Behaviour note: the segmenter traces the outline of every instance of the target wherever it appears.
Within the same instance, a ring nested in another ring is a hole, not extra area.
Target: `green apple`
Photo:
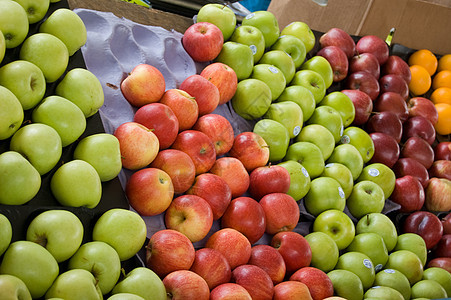
[[[2,62],[5,55],[6,49],[5,37],[4,36],[1,30],[0,31],[0,63]]]
[[[63,148],[74,142],[82,135],[86,128],[86,119],[80,108],[72,102],[62,97],[53,95],[45,98],[36,106],[32,113],[31,117],[33,122],[47,124],[56,130],[60,136]]]
[[[82,269],[73,269],[64,272],[59,275],[45,294],[45,299],[54,298],[61,298],[67,300],[75,299],[98,300],[104,299],[102,293],[94,276],[89,271]]]
[[[276,162],[281,160],[285,157],[290,141],[289,133],[286,127],[280,123],[274,120],[268,119],[261,119],[254,125],[253,132],[256,133],[262,137],[268,145],[269,149],[269,162]]]
[[[83,269],[91,272],[94,276],[103,295],[104,295],[110,292],[116,284],[119,279],[121,272],[121,262],[119,256],[114,248],[104,242],[98,241],[93,241],[82,244],[70,259],[68,263],[68,269]]]
[[[396,245],[393,251],[402,250],[408,250],[416,254],[420,259],[422,263],[423,267],[426,266],[428,251],[424,239],[419,235],[415,233],[404,233],[398,236]]]
[[[324,80],[320,74],[314,71],[310,70],[298,70],[295,74],[292,80],[289,84],[292,85],[300,85],[305,87],[311,91],[314,97],[316,105],[324,98],[326,92],[326,86]]]
[[[293,79],[296,69],[294,62],[290,55],[285,52],[281,50],[270,50],[265,52],[258,63],[263,64],[268,64],[276,66],[282,73],[284,75],[286,83],[289,83]]]
[[[13,242],[4,254],[0,268],[0,273],[12,275],[17,277],[25,283],[33,299],[42,297],[52,284],[59,274],[59,267],[57,262],[52,255],[47,249],[36,243],[28,241],[21,240]]]
[[[41,175],[45,174],[55,167],[62,155],[62,144],[61,139],[58,133],[55,129],[48,125],[40,123],[31,123],[20,128],[12,137],[10,143],[10,150],[16,151],[26,157],[39,173]]]
[[[394,269],[384,269],[376,273],[375,280],[373,284],[375,286],[385,286],[393,288],[399,291],[403,296],[405,300],[409,300],[411,293],[411,288],[410,283],[405,275],[399,271]]]
[[[44,22],[40,25],[39,30],[42,33],[46,33],[51,34],[58,38],[66,45],[70,57],[85,44],[87,40],[87,30],[81,18],[73,11],[67,8],[58,8],[51,15],[46,18]]]
[[[293,160],[298,162],[305,167],[309,174],[311,179],[318,177],[323,171],[325,166],[323,156],[320,148],[313,143],[309,142],[295,142],[288,147],[286,155],[283,160]]]
[[[402,294],[400,292],[393,288],[385,286],[373,286],[366,291],[364,295],[365,299],[382,299],[399,300],[403,300],[404,298]]]
[[[379,234],[384,240],[388,252],[391,252],[394,248],[396,246],[398,234],[397,235],[397,230],[393,222],[389,217],[384,214],[380,213],[371,213],[359,219],[356,225],[356,233],[358,234],[366,232],[373,232]]]
[[[311,249],[312,255],[310,266],[314,267],[326,272],[333,270],[338,260],[339,255],[339,251],[336,243],[330,236],[323,232],[312,232],[306,235],[305,238],[309,244]]]
[[[306,50],[307,53],[310,52],[313,48],[315,44],[315,37],[313,32],[307,24],[303,22],[299,21],[294,21],[283,28],[281,32],[281,35],[292,35],[298,38],[304,43]]]
[[[346,201],[344,193],[341,186],[338,181],[330,177],[317,177],[311,181],[310,188],[308,192],[304,198],[304,203],[307,210],[311,215],[317,216],[326,210],[335,209],[340,211],[344,210]]]
[[[340,255],[335,269],[344,269],[352,272],[358,276],[362,282],[363,288],[365,291],[370,288],[373,284],[375,277],[375,272],[374,265],[369,257],[363,253],[359,252],[350,251]]]
[[[129,293],[120,293],[112,295],[111,296],[106,299],[108,300],[144,300],[146,299],[142,297],[135,294]]]
[[[282,71],[277,67],[273,65],[269,64],[261,63],[257,63],[253,68],[250,78],[259,79],[267,84],[271,91],[271,100],[277,99],[286,87],[286,82],[285,77]]]
[[[80,207],[95,208],[100,202],[102,194],[102,185],[97,171],[88,163],[82,160],[72,160],[61,165],[53,174],[50,183],[50,188],[52,193],[56,199],[61,205],[71,207]]]
[[[18,3],[15,1],[9,0],[7,1],[0,1],[0,30],[3,34],[5,40],[5,44],[6,48],[14,48],[20,45],[25,39],[29,31],[29,26],[28,17],[26,12],[24,8]]]
[[[388,199],[394,190],[396,178],[394,171],[384,164],[380,163],[373,163],[365,166],[362,171],[360,175],[356,180],[357,182],[365,180],[369,180],[375,182],[381,187],[384,192],[385,199]]]
[[[436,267],[430,267],[426,269],[424,269],[423,275],[423,279],[429,280],[433,280],[441,284],[447,293],[448,297],[449,296],[451,295],[451,273],[442,268]]]
[[[136,267],[129,272],[123,279],[116,284],[112,291],[112,296],[121,293],[131,293],[140,296],[146,300],[163,300],[167,299],[165,286],[160,278],[151,269],[144,267]]]
[[[219,54],[215,59],[216,62],[220,62],[225,64],[232,68],[235,72],[237,76],[238,81],[244,80],[249,77],[252,72],[254,64],[254,58],[251,48],[244,44],[228,41],[224,43],[222,48]]]
[[[41,177],[38,171],[32,166],[30,162],[23,157],[20,153],[13,151],[7,151],[0,154],[0,168],[3,172],[0,172],[0,204],[7,205],[21,205],[26,203],[32,199],[38,192],[41,186]]]
[[[273,12],[260,10],[261,11],[256,11],[249,14],[245,16],[245,17],[242,21],[242,25],[250,25],[258,28],[263,34],[265,41],[265,48],[271,47],[276,41],[280,35],[280,31],[277,19]]]
[[[74,213],[67,210],[56,209],[52,209],[43,212],[33,218],[27,228],[26,237],[28,241],[34,242],[46,248],[52,255],[58,263],[62,262],[70,258],[78,249],[83,242],[84,228],[82,223],[80,220]]]
[[[283,125],[288,131],[290,139],[296,137],[300,132],[302,128],[303,124],[303,116],[302,109],[295,102],[289,101],[285,101],[279,102],[272,103],[267,111],[262,118],[269,119],[276,121]]]
[[[353,189],[354,183],[351,171],[344,165],[340,163],[329,163],[325,165],[324,170],[320,176],[331,177],[338,181],[341,186],[344,193],[346,200],[351,193]]]
[[[293,197],[297,201],[301,200],[307,193],[310,188],[311,180],[309,175],[306,169],[299,163],[290,159],[289,161],[285,161],[278,164],[288,170],[290,177],[290,186],[287,194]]]
[[[346,166],[352,173],[353,181],[357,181],[356,180],[362,172],[364,164],[363,165],[363,160],[359,152],[356,147],[350,144],[341,144],[336,146],[333,151],[330,157],[328,158],[327,163],[340,163]]]
[[[370,161],[374,154],[375,149],[373,141],[369,134],[366,131],[359,127],[351,126],[344,129],[343,134],[340,140],[340,143],[345,144],[351,144],[355,146],[361,155],[364,163]]]
[[[276,41],[270,48],[270,50],[281,50],[285,52],[290,55],[295,65],[296,70],[304,63],[306,56],[306,49],[304,43],[298,38],[292,35],[281,35]]]
[[[265,51],[265,42],[264,37],[261,31],[257,28],[253,26],[247,25],[244,25],[237,27],[231,36],[230,41],[246,45],[248,45],[252,51],[254,64],[256,64],[260,60],[263,55]]]
[[[47,12],[49,8],[50,2],[49,0],[13,0],[19,3],[25,10],[27,14],[29,24],[33,24],[43,19]]]
[[[358,182],[354,185],[352,192],[346,201],[347,208],[353,217],[359,219],[366,215],[370,213],[381,213],[383,209],[385,204],[385,200],[384,193],[382,189],[379,185],[371,181],[366,180]]]
[[[25,300],[33,300],[28,289],[24,282],[16,276],[6,274],[2,274],[0,277],[0,298],[6,300],[14,300],[18,299]]]
[[[354,121],[355,115],[355,107],[351,99],[345,94],[339,91],[335,91],[326,95],[321,101],[318,105],[323,106],[321,105],[326,105],[335,108],[340,114],[342,118],[343,124],[345,128],[349,126]]]
[[[324,160],[328,159],[332,153],[335,146],[335,141],[333,136],[331,132],[327,128],[322,125],[318,124],[310,124],[303,127],[301,131],[294,141],[297,142],[310,142],[314,144],[320,148]]]
[[[86,118],[90,117],[96,113],[104,103],[104,94],[102,86],[99,79],[89,70],[82,68],[75,68],[70,70],[58,84],[55,90],[56,95],[60,96],[69,100],[76,104],[83,112]]]
[[[116,208],[104,212],[96,222],[93,229],[92,236],[94,241],[102,241],[113,247],[117,252],[121,261],[129,259],[135,255],[142,247],[145,242],[147,233],[147,228],[145,222],[138,213],[126,209]]]
[[[234,95],[231,100],[231,103],[234,110],[238,115],[247,120],[254,120],[259,118],[263,116],[269,108],[270,104],[271,106],[272,98],[271,91],[268,85],[264,82],[258,79],[247,78],[238,82],[236,90]]]
[[[36,106],[44,97],[46,89],[46,83],[44,75],[39,67],[30,62],[22,60],[16,60],[7,64],[0,68],[0,85],[1,85],[9,89],[17,98],[20,102],[24,110],[30,109]]]
[[[12,227],[11,223],[8,218],[4,215],[0,213],[0,229],[1,227],[0,236],[0,256],[4,253],[10,244],[12,240]]]
[[[348,215],[346,215],[343,211],[334,209],[330,209],[325,211],[317,216],[313,223],[313,232],[321,232],[325,233],[331,237],[335,242],[339,250],[344,250],[351,243],[355,236],[355,228],[354,224]],[[335,265],[335,270],[337,267]]]
[[[24,112],[22,106],[20,102],[14,94],[8,89],[0,85],[0,97],[2,100],[0,103],[0,140],[4,140],[12,136],[20,127],[24,119]]]
[[[332,134],[336,145],[339,141],[343,133],[343,122],[341,116],[337,110],[332,107],[324,105],[325,106],[317,106],[311,116],[307,121],[306,124],[318,124],[323,126],[327,128]]]
[[[235,13],[227,6],[223,4],[209,3],[202,6],[199,10],[197,14],[197,22],[208,22],[214,24],[221,30],[223,35],[224,41],[226,41],[230,38],[234,31],[237,23]]]
[[[302,64],[300,68],[302,70],[311,70],[316,72],[320,74],[324,80],[326,88],[326,89],[330,87],[332,85],[333,81],[333,70],[328,60],[321,56],[313,56]]]
[[[386,268],[395,269],[401,272],[406,276],[409,281],[411,286],[422,279],[423,273],[423,265],[421,261],[416,254],[408,250],[398,250],[390,253],[386,266]]]
[[[122,169],[122,165],[119,141],[114,135],[106,133],[97,133],[83,138],[77,145],[74,151],[73,158],[83,160],[91,164],[96,170],[102,182],[110,180],[116,177]]]
[[[302,86],[296,85],[287,86],[281,94],[276,100],[276,102],[291,101],[295,102],[301,107],[303,114],[303,118],[304,122],[309,119],[313,112],[316,106],[315,100],[311,91],[306,88]]]
[[[348,300],[362,300],[364,292],[362,282],[358,276],[352,272],[344,269],[337,269],[331,271],[327,273],[328,276],[332,282],[334,290],[334,295],[344,298]]]
[[[433,280],[423,279],[414,284],[411,289],[411,298],[413,299],[418,298],[437,299],[441,299],[448,298],[447,293],[443,286],[439,283]]]
[[[381,236],[375,233],[367,232],[369,233],[361,233],[356,235],[354,239],[351,243],[346,249],[346,251],[351,251],[364,253],[370,258],[372,262],[376,272],[380,271],[386,263],[388,259],[388,252],[384,241]]]

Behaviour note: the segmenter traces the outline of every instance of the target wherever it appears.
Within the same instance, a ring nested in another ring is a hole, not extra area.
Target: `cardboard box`
[[[341,28],[350,34],[360,36],[373,34],[385,40],[392,27],[396,30],[392,42],[414,49],[428,49],[437,54],[444,54],[451,53],[451,1],[446,0],[315,0],[272,0],[268,8],[278,18],[280,29],[294,21],[302,21],[308,24],[310,28],[318,31],[325,32],[333,27]]]

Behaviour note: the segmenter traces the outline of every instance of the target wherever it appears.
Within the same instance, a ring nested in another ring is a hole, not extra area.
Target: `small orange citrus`
[[[447,70],[444,70],[439,72],[433,77],[432,82],[432,88],[435,89],[442,87],[446,87],[451,88],[451,71]]]
[[[410,66],[415,65],[420,65],[424,67],[428,72],[431,77],[437,70],[438,62],[437,57],[431,51],[427,49],[416,50],[413,54],[411,54],[408,60],[408,63]]]
[[[443,55],[438,61],[438,65],[437,72],[439,72],[443,70],[447,70],[451,71],[451,54],[445,54],[447,55]]]
[[[425,94],[429,89],[430,89],[432,80],[431,77],[425,68],[419,65],[412,65],[411,67],[410,65],[411,77],[411,81],[408,85],[410,92],[416,96]]]
[[[451,134],[451,105],[446,103],[437,103],[439,104],[435,104],[438,114],[438,121],[434,126],[436,130],[437,133],[441,135],[446,135]]]
[[[439,88],[434,90],[431,95],[430,98],[430,99],[434,104],[441,103],[447,103],[451,105],[451,88],[445,87],[441,87]]]

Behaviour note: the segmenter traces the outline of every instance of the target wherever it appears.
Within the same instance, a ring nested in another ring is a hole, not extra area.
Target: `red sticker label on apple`
[[[280,71],[275,67],[271,66],[267,68],[273,73],[276,74]]]
[[[305,177],[309,177],[308,171],[307,171],[303,166],[301,170]]]
[[[369,168],[368,174],[373,177],[375,177],[379,176],[379,172],[380,173],[378,169],[371,168],[370,170]]]
[[[254,56],[257,52],[257,47],[255,45],[251,45],[249,46]]]
[[[250,19],[254,17],[255,15],[255,13],[250,13],[252,14],[248,14],[245,18],[247,19]]]
[[[373,266],[371,260],[367,259],[364,259],[363,262],[364,266],[370,269],[374,267]]]
[[[340,140],[342,144],[349,144],[350,142],[350,137],[347,135],[343,135]]]
[[[299,135],[299,134],[301,130],[300,126],[295,126],[293,130],[293,134],[296,136]]]

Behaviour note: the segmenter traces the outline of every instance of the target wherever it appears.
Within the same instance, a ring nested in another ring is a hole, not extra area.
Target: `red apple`
[[[365,125],[365,128],[368,133],[377,132],[382,132],[391,136],[399,143],[401,141],[403,130],[403,125],[401,121],[396,114],[390,111],[384,111],[382,112],[377,112],[370,116],[370,117]]]
[[[430,100],[426,98],[422,97],[413,97],[408,100],[407,103],[409,115],[411,117],[419,115],[424,117],[426,118],[434,125],[437,123],[438,119],[438,113],[433,102]]]
[[[242,162],[248,172],[250,172],[256,168],[262,166],[266,165],[269,159],[269,148],[265,140],[261,136],[256,133],[250,131],[246,131],[237,135],[234,139],[233,145],[229,152],[229,155],[238,159]]]
[[[389,48],[385,41],[377,36],[373,35],[365,35],[357,41],[356,46],[356,53],[371,53],[376,56],[378,60],[380,65],[383,65],[388,60],[389,54]]]
[[[243,265],[247,263],[250,257],[251,253],[251,244],[247,238],[241,233],[237,230],[232,228],[224,228],[215,232],[208,238],[206,242],[205,247],[215,249],[222,253],[226,258],[232,270],[238,266]]]
[[[182,44],[184,48],[194,61],[201,62],[207,62],[212,60],[218,56],[222,48],[224,42],[224,38],[221,30],[217,26],[212,23],[206,22],[198,22],[188,27],[184,33],[182,39]]]
[[[418,115],[413,117],[409,117],[403,124],[403,139],[404,141],[413,136],[417,136],[421,137],[427,141],[431,146],[434,142],[436,137],[436,132],[433,124],[426,118],[422,116]]]
[[[194,272],[187,270],[178,270],[170,273],[163,278],[163,283],[166,289],[167,299],[203,299],[208,300],[210,296],[210,291],[206,282],[203,278]]]
[[[226,104],[234,95],[237,88],[237,82],[238,84],[237,76],[234,70],[226,64],[218,62],[216,62],[206,66],[201,72],[200,75],[206,78],[216,86],[219,90],[220,98],[218,105]]]
[[[294,281],[286,280],[288,281],[281,282],[274,287],[274,295],[273,300],[297,300],[299,299],[312,300],[311,296],[310,291],[307,286],[307,285],[299,281]]]
[[[426,193],[425,208],[431,211],[446,212],[451,210],[451,180],[443,178],[431,178],[428,183],[425,190]]]
[[[303,267],[298,270],[290,276],[289,280],[299,281],[305,284],[309,289],[311,296],[313,300],[318,300],[333,296],[334,292],[333,285],[331,280],[326,273],[319,269],[312,267]]]
[[[428,184],[429,177],[427,169],[421,163],[416,160],[412,158],[407,157],[405,158],[399,158],[392,168],[395,174],[396,178],[402,177],[406,175],[410,175],[417,178],[424,188]]]
[[[375,150],[373,155],[369,163],[382,163],[390,168],[394,167],[393,166],[399,158],[400,152],[400,148],[398,143],[395,138],[385,133],[381,132],[374,132],[369,134],[373,142]]]
[[[392,92],[384,92],[386,93],[381,93],[374,103],[374,111],[380,112],[385,111],[390,111],[396,114],[403,124],[408,119],[409,115],[408,108],[406,102],[399,93]]]
[[[430,178],[434,177],[441,178],[445,178],[449,180],[451,180],[451,161],[447,160],[437,160],[432,163],[432,164],[428,171],[429,173]]]
[[[421,236],[424,240],[426,244],[427,249],[432,249],[439,241],[443,234],[443,226],[439,218],[434,214],[428,211],[418,211],[412,213],[404,220],[403,225],[403,232],[408,233],[415,233]]]
[[[351,90],[347,89],[345,90],[341,90],[341,92],[347,95],[352,101],[355,108],[355,117],[351,125],[359,126],[365,124],[369,118],[371,113],[373,109],[373,102],[371,98],[365,93],[359,90]]]
[[[441,238],[439,242],[437,244],[435,249],[434,250],[435,257],[451,257],[451,234],[444,234]]]
[[[260,203],[263,208],[266,218],[266,233],[272,235],[282,231],[291,231],[295,228],[299,221],[300,215],[300,211],[299,206],[295,199],[291,196],[285,193],[271,193],[266,195],[261,198]]]
[[[440,142],[434,146],[435,159],[438,160],[451,160],[451,142],[447,141],[444,141]]]
[[[316,55],[324,57],[328,61],[332,68],[333,72],[333,82],[339,82],[346,78],[348,71],[349,64],[347,56],[345,52],[341,48],[332,45],[324,47],[317,52]]]
[[[193,263],[195,258],[195,250],[191,241],[183,234],[175,230],[167,229],[156,231],[150,238],[146,248],[146,266],[152,270],[162,278],[173,271],[180,270],[189,270]]]
[[[354,55],[355,51],[355,43],[352,37],[348,33],[343,30],[339,28],[332,28],[320,36],[319,41],[320,47],[323,48],[327,46],[336,46],[342,49],[346,54],[349,59]]]
[[[130,104],[136,107],[140,107],[146,104],[151,103],[158,102],[165,91],[166,86],[163,74],[155,67],[147,64],[139,64],[133,68],[133,69],[121,83],[120,88],[123,95]]]
[[[193,96],[198,106],[198,115],[200,116],[211,113],[215,110],[219,103],[220,96],[218,88],[214,84],[204,77],[197,74],[195,74],[188,77],[180,84],[179,89],[186,91],[189,95]]]
[[[255,265],[261,268],[268,273],[274,285],[275,285],[283,281],[285,277],[286,269],[285,263],[280,253],[274,248],[268,245],[263,244],[252,246],[251,256],[247,264]]]
[[[421,210],[424,204],[425,200],[425,192],[423,186],[417,178],[410,175],[407,175],[402,177],[397,178],[395,182],[395,187],[389,199],[401,206],[400,211],[404,213],[416,211]]]
[[[240,285],[244,287],[249,293],[253,299],[272,300],[274,292],[274,286],[272,281],[269,275],[261,268],[255,265],[246,264],[236,267],[232,272],[232,277],[231,281]]]
[[[373,75],[376,79],[379,79],[380,75],[380,67],[379,62],[376,56],[371,53],[360,53],[353,56],[353,57],[349,59],[349,72],[350,74],[355,72],[362,71],[368,72]]]
[[[245,168],[241,161],[236,158],[232,157],[221,157],[216,160],[210,170],[210,172],[219,176],[225,180],[229,186],[232,194],[232,198],[238,197],[244,194],[247,190],[249,186],[249,174]]]
[[[194,181],[192,185],[186,192],[188,194],[196,195],[203,198],[208,202],[212,209],[213,215],[213,219],[216,220],[220,218],[224,213],[228,206],[231,201],[232,197],[230,188],[225,180],[218,176],[214,174],[210,173],[204,173],[196,176]]]
[[[178,120],[179,124],[179,131],[183,131],[189,129],[194,125],[198,118],[198,106],[196,100],[190,95],[185,91],[178,89],[168,89],[163,95],[159,102],[166,105],[170,107],[176,116]]]
[[[277,249],[284,259],[287,274],[291,274],[297,270],[303,267],[309,266],[311,261],[312,254],[310,246],[306,239],[299,233],[292,231],[285,231],[283,232],[279,232],[274,235],[273,236],[270,242],[271,246]]]
[[[125,191],[130,206],[142,216],[152,216],[157,215],[165,211],[169,206],[173,198],[174,192],[173,185],[170,176],[162,170],[155,168],[144,168],[131,175],[126,184]]]
[[[250,182],[248,191],[254,199],[259,200],[264,196],[271,193],[286,193],[289,189],[291,180],[290,175],[287,169],[281,166],[275,165],[268,165],[255,168],[250,174],[249,180]]]
[[[407,62],[405,61],[400,57],[396,55],[390,55],[384,65],[381,66],[381,73],[385,75],[388,74],[395,74],[400,76],[405,80],[407,84],[409,84],[411,80],[411,74],[409,66]]]
[[[255,243],[262,237],[265,232],[266,224],[265,211],[260,203],[249,197],[240,197],[233,199],[227,208],[221,219],[221,228],[234,228],[246,236],[251,244]]]
[[[148,128],[136,122],[125,122],[118,126],[114,132],[114,136],[119,140],[122,165],[125,168],[132,170],[137,170],[147,166],[154,160],[158,153],[159,149],[159,144],[158,137]]]
[[[233,144],[234,140],[234,131],[232,126],[230,122],[224,117],[218,114],[207,114],[200,117],[194,125],[192,129],[200,131],[206,134],[211,139],[214,144],[216,153],[217,156],[221,156],[227,153],[231,148]]]
[[[451,258],[447,257],[438,257],[431,259],[427,264],[426,268],[437,267],[442,268],[446,270],[451,273]]]
[[[407,139],[404,143],[401,148],[401,157],[409,157],[414,159],[424,165],[426,169],[429,169],[432,165],[434,161],[434,152],[432,146],[422,138],[417,136],[414,136]]]
[[[367,72],[363,71],[357,71],[359,72],[350,73],[347,78],[345,85],[347,89],[359,90],[367,94],[373,102],[377,98],[380,92],[380,86],[378,80],[371,74]]]
[[[252,300],[252,298],[249,293],[245,288],[238,284],[229,282],[230,283],[225,283],[218,286],[211,290],[210,296],[210,300],[238,300],[236,299],[245,300]]]
[[[443,234],[451,234],[451,212],[447,214],[441,219],[443,227]]]
[[[184,152],[189,155],[193,162],[195,166],[196,171],[196,175],[209,171],[215,162],[216,158],[216,154],[214,145],[211,139],[204,133],[200,131],[192,130],[186,130],[179,133],[171,148],[179,150]]]
[[[380,89],[380,93],[390,92],[394,92],[400,94],[404,100],[407,100],[409,96],[409,90],[408,85],[404,79],[399,75],[393,74],[387,74],[382,76],[379,80]]]
[[[218,285],[229,282],[231,278],[231,269],[226,259],[223,254],[216,250],[211,248],[201,248],[195,251],[195,258],[190,270],[196,273],[202,277],[207,283],[210,290],[214,289]]]
[[[159,149],[162,150],[170,147],[174,141],[177,136],[179,129],[179,125],[178,120],[176,116],[170,107],[164,104],[160,103],[151,103],[143,106],[138,109],[135,113],[133,121],[141,124],[145,126],[151,130],[158,137],[159,143]]]

